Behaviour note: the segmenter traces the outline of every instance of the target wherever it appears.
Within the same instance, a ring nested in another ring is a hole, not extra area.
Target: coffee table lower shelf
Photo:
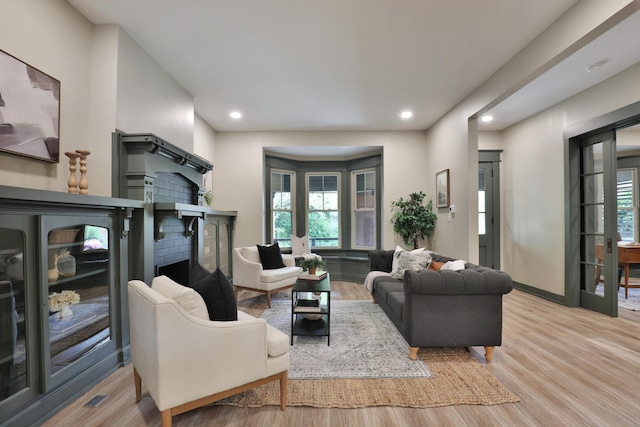
[[[322,318],[315,320],[310,320],[303,317],[303,313],[295,313],[294,316],[295,317],[291,335],[291,345],[293,345],[293,340],[294,336],[314,336],[318,337],[325,336],[327,337],[327,345],[329,345],[330,339],[328,318],[328,314],[323,314]]]

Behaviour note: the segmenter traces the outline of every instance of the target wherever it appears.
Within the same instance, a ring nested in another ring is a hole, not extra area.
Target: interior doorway
[[[500,269],[500,160],[501,150],[480,150],[479,155],[478,180],[478,220],[479,248],[479,265],[496,269]]]

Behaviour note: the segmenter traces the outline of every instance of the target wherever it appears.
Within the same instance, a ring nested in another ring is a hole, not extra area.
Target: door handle
[[[611,254],[612,252],[612,240],[613,239],[609,238],[607,240],[607,253]]]

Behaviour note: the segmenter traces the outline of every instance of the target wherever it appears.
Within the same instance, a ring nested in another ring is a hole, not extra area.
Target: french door
[[[580,306],[612,316],[618,316],[617,294],[618,290],[617,223],[616,156],[615,129],[594,135],[576,138],[573,143],[575,157],[574,168],[579,170],[579,179],[574,182],[580,186],[573,189],[579,196],[579,252],[580,278],[579,301]]]

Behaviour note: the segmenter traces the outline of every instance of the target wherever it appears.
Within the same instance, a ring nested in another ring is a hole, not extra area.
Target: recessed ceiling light
[[[413,113],[414,112],[407,110],[400,113],[400,115],[401,119],[406,120],[412,119]]]
[[[242,113],[238,111],[233,111],[229,114],[232,119],[236,119],[237,120],[241,118],[242,118]]]
[[[482,122],[489,122],[493,120],[493,116],[489,115],[484,115],[486,116],[482,116],[481,119]]]

